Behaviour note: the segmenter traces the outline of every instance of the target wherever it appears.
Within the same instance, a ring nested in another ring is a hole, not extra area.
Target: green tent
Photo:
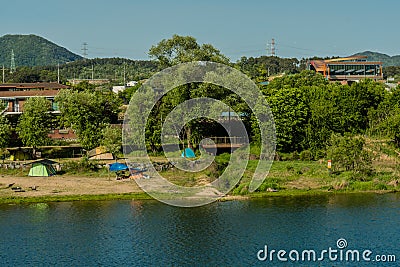
[[[52,164],[58,163],[50,160],[49,160],[45,159],[47,160],[41,160],[34,162],[30,163],[32,164],[32,166],[29,172],[28,176],[37,176],[46,177],[51,176],[56,174],[56,170],[54,168]]]

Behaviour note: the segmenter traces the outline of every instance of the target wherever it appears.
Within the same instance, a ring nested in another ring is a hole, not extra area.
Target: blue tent
[[[127,170],[128,168],[129,167],[125,164],[121,163],[116,162],[118,163],[109,164],[109,170],[112,171],[116,171]]]
[[[195,158],[196,157],[194,152],[191,148],[187,148],[182,152],[181,157],[191,158]]]

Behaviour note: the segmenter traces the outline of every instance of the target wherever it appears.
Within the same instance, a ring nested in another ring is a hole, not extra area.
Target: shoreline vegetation
[[[379,194],[400,192],[400,186],[398,176],[397,156],[381,152],[372,160],[373,173],[360,176],[351,171],[329,172],[325,160],[316,161],[295,159],[289,154],[281,154],[281,160],[274,162],[264,182],[256,192],[248,192],[248,186],[258,160],[249,160],[247,168],[240,182],[230,193],[217,201],[243,200],[276,197],[316,196],[359,193],[366,194]],[[46,177],[27,177],[28,169],[0,169],[0,204],[38,203],[43,202],[93,201],[114,200],[152,200],[153,198],[139,188],[135,181],[130,179],[116,180],[114,174],[103,167],[96,170],[90,169],[71,169],[54,176]],[[210,182],[220,175],[224,168],[223,162],[227,160],[228,155],[221,155],[216,158],[221,166],[213,165],[201,172],[190,174],[193,175],[182,180],[178,178],[183,176],[181,171],[174,168],[160,172],[164,177],[176,184],[184,186],[197,186]],[[162,161],[163,157],[154,157],[153,161]],[[60,160],[67,166],[68,161]],[[19,187],[23,190],[11,190]],[[99,165],[99,161],[92,164]]]
[[[101,194],[65,195],[57,195],[49,196],[51,195],[39,196],[0,196],[0,204],[13,204],[36,203],[64,202],[85,201],[101,201],[124,200],[140,201],[145,200],[156,200],[144,192],[136,192],[134,193],[125,193],[115,194],[116,193]],[[241,201],[259,199],[281,197],[306,197],[327,196],[334,195],[357,194],[382,194],[399,193],[400,191],[396,190],[371,190],[363,191],[359,190],[353,191],[333,191],[314,189],[309,190],[290,190],[274,192],[260,192],[250,193],[246,195],[236,195],[228,194],[217,200],[217,202],[234,201]]]

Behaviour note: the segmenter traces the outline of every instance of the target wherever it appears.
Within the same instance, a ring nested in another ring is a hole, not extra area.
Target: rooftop
[[[8,89],[16,89],[27,90],[31,89],[54,90],[65,89],[69,88],[68,86],[54,82],[39,82],[37,83],[4,83],[0,84],[0,90]]]

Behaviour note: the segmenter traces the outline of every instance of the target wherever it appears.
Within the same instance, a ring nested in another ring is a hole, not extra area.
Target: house
[[[14,117],[13,121],[16,123],[20,114],[22,114],[24,110],[24,104],[26,100],[32,97],[44,97],[51,102],[52,108],[51,114],[58,115],[60,114],[57,103],[54,100],[57,94],[63,89],[68,89],[69,87],[65,85],[53,82],[40,82],[36,83],[8,83],[0,84],[0,103],[4,103],[4,108],[0,112],[0,116],[9,116]],[[74,132],[68,129],[55,129],[50,132],[48,136],[53,139],[68,140],[73,140],[77,138]]]
[[[0,102],[4,103],[6,107],[0,112],[2,115],[21,114],[23,111],[23,106],[27,99],[31,97],[35,97],[39,96],[44,97],[49,100],[52,104],[53,112],[59,113],[57,105],[54,101],[55,97],[61,89],[66,89],[69,87],[58,83],[46,82],[41,82],[39,83],[10,83],[0,84]]]
[[[359,80],[369,78],[377,81],[379,80],[383,80],[382,63],[383,62],[367,61],[367,56],[353,56],[349,57],[341,58],[336,58],[325,60],[311,60],[308,65],[309,69],[321,73],[324,77],[330,81],[338,81],[343,83],[352,82],[358,82]]]

